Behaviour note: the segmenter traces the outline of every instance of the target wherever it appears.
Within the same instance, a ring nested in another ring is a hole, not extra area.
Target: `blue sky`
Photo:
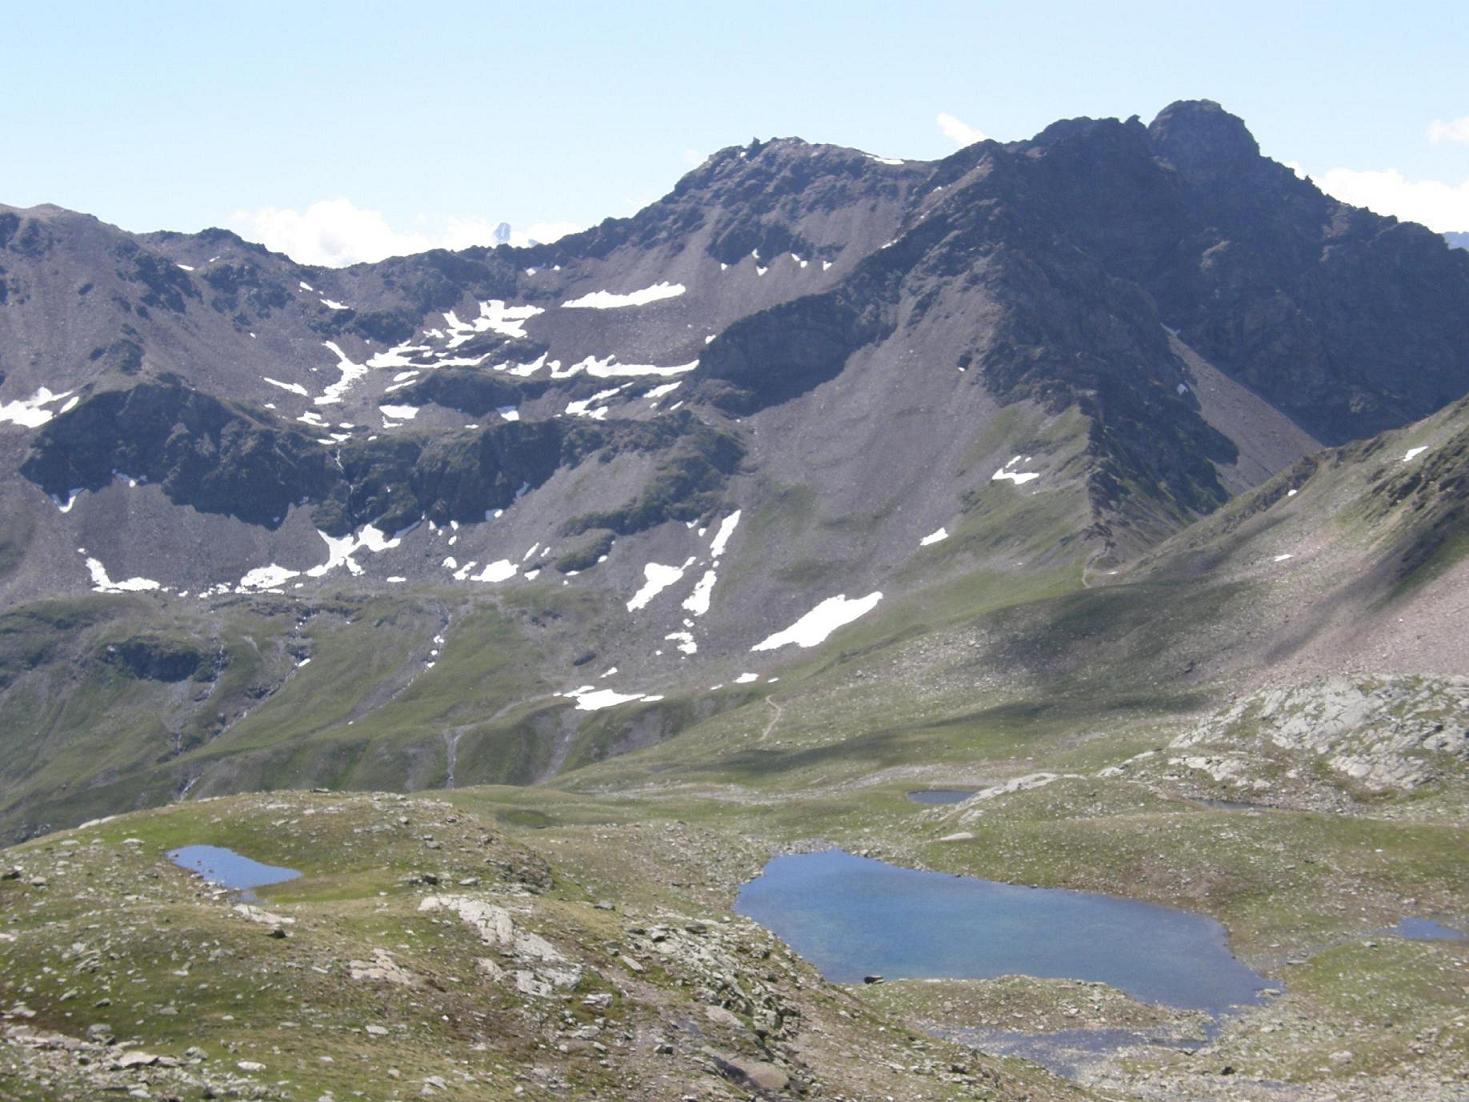
[[[942,157],[970,131],[1005,140],[1029,136],[1059,116],[1154,114],[1174,98],[1213,97],[1246,120],[1268,155],[1297,164],[1342,197],[1448,229],[1469,230],[1469,24],[1462,1],[1381,3],[982,2],[695,5],[691,3],[317,3],[2,5],[7,53],[0,119],[8,153],[0,164],[0,203],[57,202],[136,230],[224,225],[321,262],[482,238],[501,220],[542,234],[630,212],[664,192],[707,152],[757,136],[794,135],[902,157]]]

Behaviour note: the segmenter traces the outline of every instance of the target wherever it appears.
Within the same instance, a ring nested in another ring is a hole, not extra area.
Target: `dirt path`
[[[782,718],[784,708],[771,697],[766,697],[764,702],[772,708],[774,713],[759,737],[759,741],[765,741]]]

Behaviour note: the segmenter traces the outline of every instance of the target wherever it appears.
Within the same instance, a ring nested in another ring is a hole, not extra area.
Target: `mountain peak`
[[[1182,173],[1193,179],[1216,177],[1235,170],[1259,156],[1259,147],[1243,121],[1212,100],[1180,100],[1165,107],[1147,128],[1156,151]]]

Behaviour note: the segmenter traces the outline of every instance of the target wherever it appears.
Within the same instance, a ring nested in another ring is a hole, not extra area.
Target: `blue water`
[[[976,789],[935,788],[914,790],[907,793],[907,798],[915,803],[937,805],[958,803],[974,795]]]
[[[1393,929],[1394,933],[1403,938],[1413,940],[1464,940],[1466,936],[1463,932],[1426,918],[1409,916],[1400,920]]]
[[[851,983],[873,973],[889,978],[989,978],[1012,974],[1106,982],[1143,1001],[1221,1014],[1234,1005],[1258,1003],[1268,981],[1236,960],[1229,951],[1223,926],[1209,918],[1180,910],[1091,893],[1021,887],[981,879],[906,869],[836,850],[773,858],[758,877],[741,888],[734,909],[772,930],[834,982]]]
[[[176,864],[197,874],[209,881],[223,887],[242,891],[296,879],[302,874],[297,870],[260,863],[227,848],[208,845],[191,845],[167,852],[167,856]]]

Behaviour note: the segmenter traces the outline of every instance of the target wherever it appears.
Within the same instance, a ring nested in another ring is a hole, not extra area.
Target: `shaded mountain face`
[[[1068,576],[1121,562],[1312,452],[1421,419],[1469,391],[1469,256],[1425,229],[1345,206],[1261,154],[1242,122],[1211,102],[1184,102],[1153,120],[1062,120],[1027,142],[980,142],[938,162],[897,161],[787,138],[719,151],[647,209],[548,245],[439,251],[340,270],[308,268],[223,231],[133,235],[58,208],[0,209],[0,466],[0,592],[9,607],[46,610],[18,623],[10,700],[33,731],[104,722],[121,696],[85,717],[41,713],[33,680],[47,653],[108,678],[155,665],[92,660],[162,636],[203,657],[179,680],[130,679],[168,688],[172,751],[225,746],[234,725],[304,674],[309,620],[346,632],[372,609],[377,631],[407,633],[383,651],[418,664],[386,689],[368,685],[301,737],[341,732],[442,673],[445,627],[495,610],[494,653],[519,671],[481,704],[518,748],[479,770],[481,778],[531,780],[575,763],[591,737],[601,755],[662,739],[690,718],[648,708],[621,722],[612,706],[768,670],[849,620],[981,574]],[[75,610],[53,605],[101,593],[151,611],[88,618],[88,645],[57,643]],[[418,775],[411,747],[367,775]],[[436,712],[401,717],[401,727],[468,724]],[[348,681],[376,667],[359,659],[338,671]],[[368,742],[339,752],[360,767]],[[255,762],[255,780],[285,766]]]

